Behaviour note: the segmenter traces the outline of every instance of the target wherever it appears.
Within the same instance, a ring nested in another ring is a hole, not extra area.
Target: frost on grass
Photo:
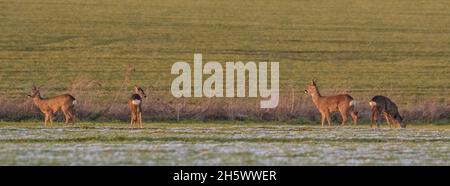
[[[161,125],[147,128],[143,130],[132,130],[114,127],[97,127],[89,129],[73,128],[61,129],[13,128],[0,128],[0,165],[7,165],[450,165],[450,134],[450,129],[408,129],[404,130],[392,129],[342,128],[324,128],[305,126],[279,125],[224,125],[207,125],[177,126]]]

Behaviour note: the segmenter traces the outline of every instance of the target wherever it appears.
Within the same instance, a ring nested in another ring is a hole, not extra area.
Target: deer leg
[[[372,124],[371,122],[371,126],[374,121],[377,126],[377,128],[379,128],[379,124],[378,120],[379,118],[379,114],[378,110],[374,109],[372,109],[372,113],[371,120]]]
[[[391,125],[395,128],[400,128],[400,126],[396,123],[398,122],[395,122],[394,118],[389,114],[387,114],[387,116],[389,120]]]
[[[44,126],[46,129],[48,126],[48,119],[49,117],[47,113],[45,113]]]
[[[139,112],[136,112],[135,123],[135,128],[140,128],[140,123]]]
[[[142,123],[142,112],[139,112],[138,115],[139,124],[139,128],[143,128]]]
[[[65,128],[68,124],[68,122],[70,118],[68,115],[69,114],[64,114],[65,120],[64,126]]]
[[[324,127],[325,115],[326,114],[321,113],[321,123],[322,129]]]
[[[65,128],[67,126],[70,119],[70,117],[67,110],[65,109],[61,110],[63,111],[64,119],[65,119],[64,126]]]
[[[374,120],[376,120],[375,117],[375,111],[372,110],[371,117],[371,124],[370,125],[372,129],[373,127]]]
[[[134,128],[137,128],[138,126],[138,114],[139,113],[135,112],[133,121],[134,123]]]
[[[69,124],[71,121],[72,125],[76,125],[75,124],[74,118],[72,114],[69,114]]]
[[[331,120],[330,113],[328,112],[324,113],[326,114],[326,118],[328,122],[328,126],[331,127]]]
[[[71,113],[73,124],[75,124],[76,114],[76,109],[73,107],[72,106]]]
[[[140,104],[139,106],[138,114],[139,120],[139,128],[143,128],[142,123],[142,108]]]
[[[141,121],[141,128],[143,128],[142,123],[142,112],[139,112],[139,117]]]
[[[389,128],[392,128],[392,125],[390,120],[389,113],[388,115],[385,111],[383,114],[388,124]]]
[[[64,117],[64,127],[66,127],[68,123],[68,121],[70,118],[68,114],[68,108],[66,107],[62,107],[61,109],[63,113]]]
[[[140,118],[139,111],[136,112],[135,124],[136,128],[140,128],[140,124],[141,126],[140,122]]]
[[[134,111],[132,111],[131,115],[131,119],[130,128],[134,128],[135,121],[136,119],[135,120],[136,116],[136,115]]]
[[[69,122],[73,122],[71,123],[75,124],[74,117],[74,110],[72,106],[72,108],[70,107],[68,108],[67,108],[65,112],[67,115],[67,125]]]
[[[353,123],[355,126],[357,125],[358,115],[357,116],[358,112],[352,111],[350,115],[351,115]]]
[[[378,129],[379,127],[380,129],[380,125],[378,119],[379,119],[378,116],[379,118],[378,114],[375,119],[375,121]]]
[[[389,113],[389,117],[393,126],[396,128],[401,128],[401,127],[400,123],[397,122],[395,118],[394,120],[394,116],[393,118]]]
[[[345,125],[347,121],[347,115],[343,113],[342,114],[342,126],[346,126]]]
[[[377,128],[380,128],[380,123],[378,123],[378,116],[379,118],[378,113],[376,113],[373,118],[374,119],[376,124],[377,124]]]
[[[341,111],[342,122],[342,126],[346,126],[345,125],[347,121],[347,112],[345,112]]]
[[[52,111],[49,115],[50,125],[51,128],[53,125],[53,118],[54,116]]]
[[[75,116],[73,112],[73,110],[70,110],[68,114],[69,114],[70,118],[70,120],[74,126],[75,124]]]

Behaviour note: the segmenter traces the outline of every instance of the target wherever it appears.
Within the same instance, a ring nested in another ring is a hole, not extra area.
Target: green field
[[[446,0],[429,1],[421,0],[390,0],[376,1],[364,0],[328,1],[293,1],[243,0],[221,1],[213,0],[187,1],[183,0],[121,1],[104,0],[94,1],[25,0],[21,1],[0,0],[0,95],[9,98],[22,98],[29,90],[33,81],[42,86],[45,93],[51,95],[72,90],[77,82],[85,82],[75,96],[82,97],[83,92],[94,92],[105,101],[112,101],[111,91],[130,92],[121,88],[126,67],[131,63],[137,71],[130,75],[129,85],[138,84],[146,88],[154,95],[168,98],[171,80],[175,77],[170,75],[171,65],[178,61],[192,62],[194,53],[202,53],[205,61],[280,61],[281,91],[289,91],[292,86],[297,91],[303,90],[310,79],[317,78],[324,94],[348,92],[359,100],[364,101],[377,94],[392,96],[402,107],[431,100],[448,105],[450,88],[450,24],[450,2]]]
[[[0,165],[446,165],[450,165],[450,80],[450,1],[446,0],[316,0],[153,0],[149,1],[133,0],[114,1],[110,0],[80,1],[76,0],[0,0]],[[266,111],[243,99],[233,99],[227,108],[223,102],[212,99],[199,103],[194,100],[183,107],[184,100],[174,100],[170,93],[171,82],[175,77],[170,72],[172,64],[179,61],[193,62],[194,53],[203,53],[203,63],[210,61],[227,62],[231,61],[280,62],[280,90],[282,94],[279,108]],[[363,124],[356,127],[320,128],[315,109],[308,96],[301,93],[312,78],[317,79],[322,94],[350,93],[356,100],[365,105],[359,107]],[[70,92],[77,98],[80,124],[70,127],[43,128],[39,112],[25,96],[30,90],[33,82],[40,86],[44,97]],[[371,129],[366,125],[368,116],[367,100],[380,93],[395,100],[408,125],[408,129]],[[105,123],[112,121],[124,121],[128,119],[126,102],[134,84],[142,86],[150,97],[144,101],[144,130],[130,130],[127,123]],[[267,112],[269,117],[274,116],[270,123],[260,122]],[[172,123],[181,114],[181,123]],[[245,122],[223,120],[239,118]],[[135,68],[128,75],[125,71]]]
[[[379,129],[371,129],[367,127],[335,127],[323,129],[317,126],[307,125],[300,126],[283,123],[202,123],[198,124],[190,123],[144,123],[145,129],[141,130],[135,130],[127,128],[127,124],[111,123],[83,123],[67,128],[57,127],[49,129],[44,129],[41,122],[29,122],[25,123],[0,123],[0,165],[446,165],[450,165],[450,125],[414,125],[406,129],[389,129],[385,124]]]

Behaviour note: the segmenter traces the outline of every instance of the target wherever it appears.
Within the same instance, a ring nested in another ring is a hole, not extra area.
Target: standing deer
[[[74,107],[76,103],[76,99],[71,95],[69,94],[65,94],[53,97],[47,98],[43,98],[41,97],[39,89],[38,90],[34,84],[30,95],[26,95],[30,98],[32,98],[36,106],[38,106],[40,110],[44,113],[45,117],[45,127],[51,126],[53,123],[53,117],[56,112],[61,111],[63,112],[65,119],[65,125],[66,127],[70,120],[74,123],[75,116],[75,112]],[[50,122],[50,125],[48,125],[48,122]]]
[[[312,80],[310,86],[309,84],[306,91],[305,89],[305,93],[311,95],[313,101],[316,107],[321,114],[321,123],[323,128],[324,126],[325,117],[328,122],[328,126],[331,126],[331,121],[330,112],[340,112],[342,117],[342,126],[346,125],[347,120],[347,116],[349,112],[355,126],[357,123],[358,115],[357,117],[358,112],[355,111],[354,107],[356,103],[351,96],[347,94],[343,94],[332,96],[322,96],[320,93],[314,80]]]
[[[134,124],[137,122],[138,122],[138,126],[139,128],[143,128],[142,125],[142,108],[141,106],[142,102],[142,98],[146,98],[146,95],[142,89],[142,88],[136,85],[135,86],[135,94],[132,94],[128,102],[129,107],[131,112],[131,119],[130,128],[134,128]]]
[[[384,116],[390,128],[393,122],[395,124],[402,128],[406,128],[406,124],[403,123],[403,119],[400,115],[398,111],[398,108],[395,103],[388,98],[389,97],[381,96],[374,96],[369,103],[371,110],[371,128],[372,126],[374,121],[376,122],[377,126],[378,127],[379,127],[378,118],[381,112]]]

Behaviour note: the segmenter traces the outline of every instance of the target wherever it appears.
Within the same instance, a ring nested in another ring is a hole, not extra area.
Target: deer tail
[[[355,100],[351,100],[349,103],[350,108],[352,109],[352,113],[353,115],[357,115],[358,113],[358,111],[356,109],[357,101]]]
[[[351,107],[355,107],[356,105],[356,101],[355,100],[351,100],[349,103],[350,108]]]
[[[73,112],[73,120],[71,121],[75,122],[76,117],[77,119],[77,113],[75,104],[76,105],[77,105],[77,101],[73,96],[69,96],[72,98],[72,103],[71,108]]]
[[[139,105],[141,101],[142,100],[135,99],[133,101],[132,99],[132,104],[137,105]]]
[[[370,101],[369,104],[372,108],[373,107],[377,105],[376,102],[372,101]]]
[[[69,94],[66,95],[68,96],[71,101],[72,99],[72,106],[75,106],[77,103],[76,99],[71,95]]]

